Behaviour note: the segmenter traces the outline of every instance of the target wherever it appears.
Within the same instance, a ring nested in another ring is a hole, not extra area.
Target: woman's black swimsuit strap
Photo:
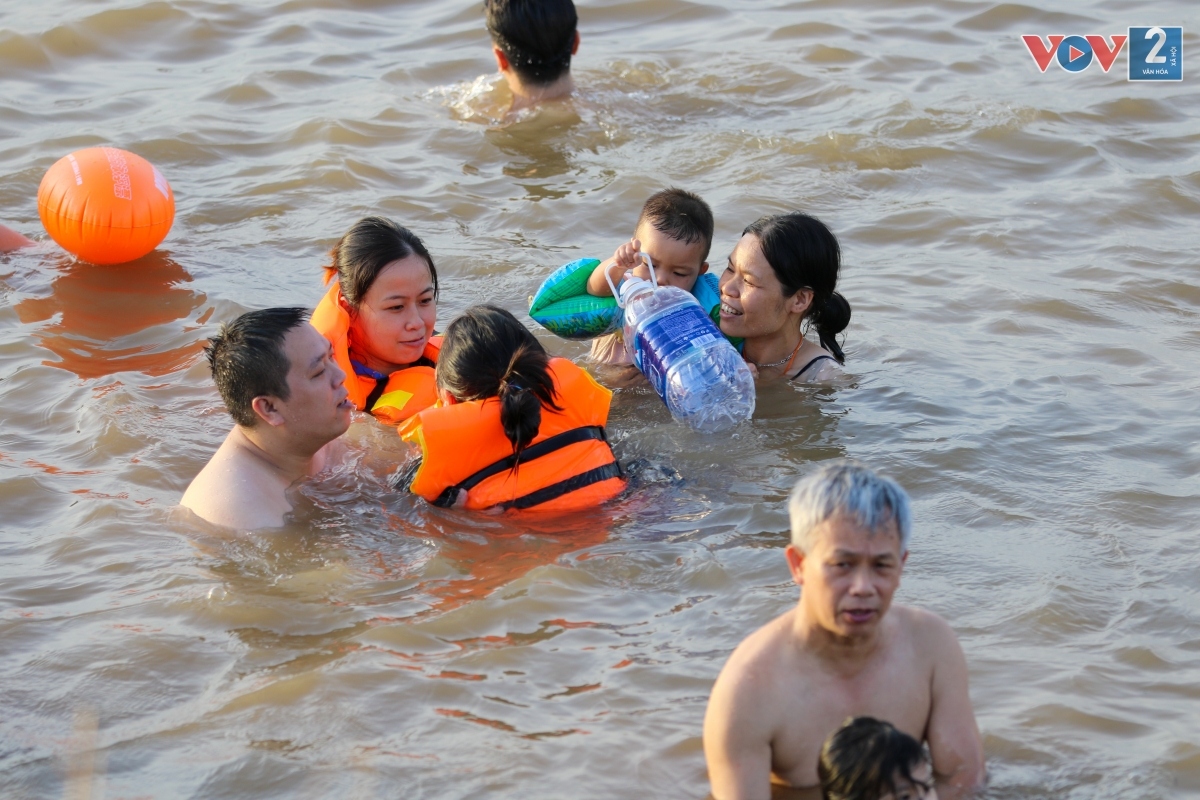
[[[837,362],[833,356],[826,354],[822,354],[815,357],[808,362],[796,373],[788,380],[796,380],[817,362],[826,359]]]

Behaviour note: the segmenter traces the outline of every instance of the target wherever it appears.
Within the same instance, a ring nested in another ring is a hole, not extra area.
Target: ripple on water
[[[967,29],[991,33],[1003,30],[1012,30],[1019,25],[1071,29],[1091,24],[1091,18],[1085,15],[1058,12],[1018,3],[995,3],[985,9],[957,21],[954,26]]]

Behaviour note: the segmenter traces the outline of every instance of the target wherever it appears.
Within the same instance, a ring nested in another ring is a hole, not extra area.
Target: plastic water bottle
[[[755,406],[755,390],[753,378],[746,363],[691,294],[677,287],[658,287],[649,257],[639,253],[650,268],[651,280],[629,277],[614,294],[624,309],[624,338],[632,352],[635,365],[642,371],[675,418],[697,431],[708,433],[726,430],[751,417]]]

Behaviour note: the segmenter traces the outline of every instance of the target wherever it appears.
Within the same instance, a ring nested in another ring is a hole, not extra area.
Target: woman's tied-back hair
[[[746,228],[742,233],[757,235],[763,253],[783,287],[784,296],[789,296],[804,288],[812,289],[814,296],[806,317],[817,331],[820,342],[840,363],[844,363],[844,354],[835,337],[847,327],[851,316],[850,305],[842,295],[835,291],[840,265],[840,246],[831,231],[818,218],[799,212],[762,217]]]
[[[704,248],[701,261],[706,261],[711,246],[714,229],[714,216],[708,204],[696,194],[674,187],[653,194],[645,203],[638,220],[637,227],[647,220],[655,229],[685,243],[704,242]]]
[[[897,778],[927,790],[931,787],[912,777],[912,769],[927,760],[922,744],[887,722],[864,716],[848,720],[824,741],[819,758],[818,774],[824,800],[876,800],[886,795],[896,796],[899,788]]]
[[[424,260],[429,269],[435,302],[439,293],[437,272],[433,260],[421,240],[408,229],[384,217],[370,216],[359,220],[339,239],[330,252],[331,264],[325,267],[326,284],[336,275],[342,295],[351,306],[358,306],[386,265],[415,254]]]
[[[283,342],[288,332],[306,322],[310,313],[301,307],[281,307],[247,312],[221,327],[217,335],[209,339],[204,351],[216,386],[234,422],[243,427],[254,427],[259,419],[251,406],[255,397],[272,396],[286,401],[291,396],[287,380],[290,364],[283,350]]]
[[[899,536],[902,554],[908,551],[912,524],[910,503],[907,493],[895,481],[879,475],[863,465],[850,460],[836,460],[820,467],[798,481],[790,494],[788,507],[791,524],[791,543],[804,554],[811,552],[811,532],[831,517],[845,515],[853,518],[864,528],[873,533],[879,532],[889,521],[894,522]]]
[[[569,70],[578,19],[573,0],[485,0],[486,25],[494,43],[500,49],[523,82],[543,86],[553,83]]]
[[[471,307],[450,323],[444,335],[436,367],[436,385],[461,402],[495,397],[499,399],[501,425],[517,456],[536,437],[540,427],[542,404],[561,411],[555,401],[556,391],[549,369],[549,355],[534,335],[508,311],[485,303]]]

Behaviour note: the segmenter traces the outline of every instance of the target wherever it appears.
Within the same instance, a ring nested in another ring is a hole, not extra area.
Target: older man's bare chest
[[[776,780],[795,786],[810,786],[818,783],[816,767],[821,747],[826,737],[850,717],[869,716],[890,722],[920,741],[924,738],[932,701],[932,667],[910,642],[890,647],[880,653],[855,674],[836,674],[803,659],[777,681],[779,688],[777,726],[772,741],[772,770]]]

